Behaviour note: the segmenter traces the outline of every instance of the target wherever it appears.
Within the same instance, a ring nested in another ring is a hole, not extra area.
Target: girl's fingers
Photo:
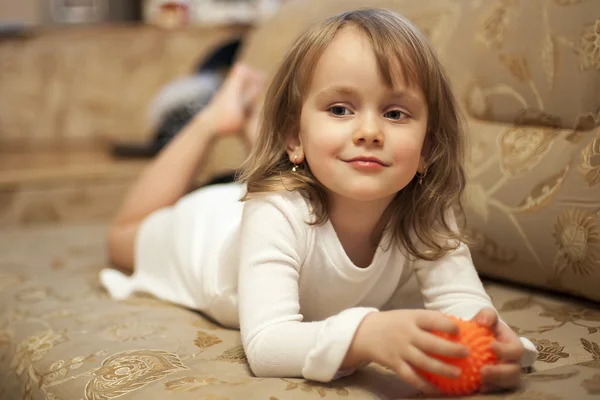
[[[522,344],[517,337],[517,340],[509,342],[503,342],[493,341],[490,345],[491,349],[497,354],[498,358],[504,361],[512,362],[516,362],[520,361],[524,353],[524,348]]]
[[[495,393],[503,391],[504,389],[498,387],[492,384],[482,384],[480,391],[482,393]]]
[[[490,327],[494,326],[498,321],[498,316],[495,310],[489,307],[485,307],[478,312],[471,320],[485,326]]]
[[[396,375],[406,383],[417,390],[427,395],[433,396],[439,394],[439,390],[433,385],[414,371],[414,370],[406,361],[400,360],[396,365],[392,366],[392,370],[396,373]]]
[[[433,311],[421,311],[416,319],[416,323],[419,328],[423,330],[430,331],[437,331],[446,333],[454,335],[459,333],[459,328],[456,322],[452,320],[445,315],[439,312]]]
[[[412,365],[422,370],[441,376],[453,379],[459,377],[462,372],[460,368],[443,362],[426,354],[417,348],[413,347],[409,349],[408,348],[406,360]]]
[[[415,338],[414,343],[418,348],[428,353],[438,355],[455,358],[462,358],[468,356],[469,350],[466,346],[444,339],[428,332],[424,332]]]
[[[503,389],[512,389],[518,387],[521,381],[521,369],[519,364],[513,363],[508,364],[500,364],[483,367],[481,372],[483,385]]]

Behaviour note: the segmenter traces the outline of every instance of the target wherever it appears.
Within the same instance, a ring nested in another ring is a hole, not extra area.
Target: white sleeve
[[[468,320],[477,314],[483,307],[490,307],[498,313],[494,306],[481,281],[474,266],[468,246],[461,242],[459,247],[438,260],[434,261],[419,260],[414,263],[416,276],[426,309],[436,310]],[[521,362],[523,366],[531,366],[537,357],[537,351],[534,345],[525,338],[520,338],[526,350]],[[454,229],[458,229],[453,214],[450,214],[450,226]],[[500,323],[505,323],[500,318]]]
[[[493,307],[491,300],[485,290],[473,264],[469,249],[465,244],[461,243],[458,248],[452,251],[437,261],[417,260],[414,264],[415,273],[424,302],[425,308],[439,311],[465,319],[470,319],[484,307]]]
[[[292,209],[297,206],[283,196],[272,195],[264,198],[246,201],[243,218],[241,237],[239,287],[239,308],[241,337],[251,369],[256,376],[281,377],[302,377],[312,380],[326,382],[339,377],[338,370],[345,356],[360,322],[369,313],[378,310],[371,308],[352,308],[319,322],[304,322],[300,310],[298,281],[301,266],[307,251],[307,223]]]

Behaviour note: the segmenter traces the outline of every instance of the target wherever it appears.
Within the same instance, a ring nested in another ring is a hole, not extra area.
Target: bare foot
[[[261,75],[247,66],[242,64],[236,64],[232,69],[219,90],[215,95],[208,107],[215,118],[215,128],[219,136],[225,136],[236,135],[242,131],[246,123],[251,106],[259,93],[262,86],[263,80]]]

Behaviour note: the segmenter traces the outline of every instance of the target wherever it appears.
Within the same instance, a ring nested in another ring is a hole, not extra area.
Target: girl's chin
[[[365,190],[365,188],[354,190],[349,190],[342,194],[346,198],[360,202],[371,202],[390,201],[394,197],[397,192],[390,193],[389,190],[385,191],[380,189],[378,190]]]

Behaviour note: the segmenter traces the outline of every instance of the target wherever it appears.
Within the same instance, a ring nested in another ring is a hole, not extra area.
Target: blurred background
[[[274,14],[285,0],[0,0],[0,228],[5,228],[107,219],[112,215],[129,185],[150,159],[209,100],[232,64],[243,40],[251,29]],[[244,158],[243,146],[237,139],[231,139],[217,145],[199,181],[221,174],[226,174]]]
[[[147,23],[174,26],[188,23],[195,24],[205,24],[250,23],[268,16],[276,10],[282,0],[21,0],[17,1],[3,0],[0,4],[0,20],[2,24],[29,26],[49,26],[77,24],[128,22],[135,23]]]

